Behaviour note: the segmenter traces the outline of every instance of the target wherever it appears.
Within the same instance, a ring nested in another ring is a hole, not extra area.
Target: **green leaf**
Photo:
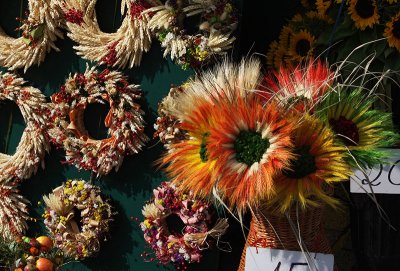
[[[385,59],[387,59],[389,55],[390,55],[396,51],[394,48],[390,47],[388,47],[384,52]]]
[[[345,16],[343,23],[340,24],[337,28],[334,34],[333,39],[335,41],[349,37],[353,35],[357,32],[357,29],[354,27],[353,22],[349,16]]]
[[[24,38],[23,36],[22,40],[25,44],[30,45],[31,44],[31,40],[27,38]]]
[[[329,45],[329,41],[332,31],[332,29],[329,29],[329,31],[323,31],[318,37],[316,41],[316,44],[319,45]]]
[[[371,29],[367,28],[367,29],[363,31],[359,31],[359,37],[361,44],[362,44],[373,41],[377,39],[377,33],[375,28]]]
[[[386,40],[381,40],[378,42],[374,43],[374,45],[375,45],[373,49],[376,51],[376,56],[377,58],[381,56],[384,52],[387,47],[387,44]]]
[[[389,69],[393,71],[399,71],[400,69],[400,54],[396,54],[394,55],[388,55],[390,56],[385,59],[385,64],[384,68],[385,70]]]
[[[384,71],[384,67],[385,63],[380,59],[374,59],[374,61],[372,62],[370,67],[369,70],[375,72],[380,72]]]
[[[378,37],[376,28],[370,29],[369,28],[363,31],[359,31],[358,35],[360,41],[360,45],[364,45],[359,49],[364,52],[365,56],[367,56],[377,51],[376,48],[378,44],[382,42],[381,40],[377,41]]]
[[[344,43],[339,44],[338,48],[337,46],[338,54],[337,61],[339,61],[343,60],[349,55],[352,50],[358,46],[359,46],[359,42],[358,38],[353,37],[349,37]],[[352,53],[355,54],[355,53],[356,52]],[[361,50],[356,50],[359,51]]]
[[[40,39],[43,35],[45,27],[45,24],[41,24],[39,25],[31,31],[30,32],[30,36],[35,40],[36,40]]]

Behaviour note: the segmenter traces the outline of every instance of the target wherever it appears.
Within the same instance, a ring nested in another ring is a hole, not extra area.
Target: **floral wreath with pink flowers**
[[[98,176],[108,174],[112,168],[118,170],[122,163],[125,155],[138,153],[148,138],[144,133],[144,127],[143,112],[135,101],[141,97],[141,92],[138,85],[130,85],[125,77],[120,72],[107,70],[99,72],[92,68],[87,67],[85,74],[77,73],[67,79],[65,84],[61,86],[60,91],[51,96],[52,103],[51,116],[52,124],[49,130],[51,141],[59,146],[63,146],[66,152],[66,162],[74,165],[80,169],[93,170]],[[109,138],[98,140],[91,138],[84,125],[84,116],[85,108],[92,103],[108,104],[110,108],[105,119],[105,125],[108,129]]]
[[[140,223],[141,228],[144,233],[144,238],[147,243],[154,252],[155,257],[151,257],[148,252],[141,255],[145,257],[149,257],[150,261],[157,261],[162,264],[172,263],[177,267],[185,269],[188,263],[199,262],[202,256],[202,251],[210,246],[206,238],[211,237],[217,240],[223,235],[228,227],[227,219],[219,219],[212,229],[210,226],[212,219],[211,209],[209,205],[203,201],[193,197],[191,193],[185,193],[179,192],[173,184],[169,182],[164,182],[153,191],[154,197],[150,202],[143,207],[142,212],[144,216],[144,221]],[[183,223],[183,229],[179,232],[173,231],[169,225],[175,222],[168,222],[171,217],[178,218],[178,223]]]

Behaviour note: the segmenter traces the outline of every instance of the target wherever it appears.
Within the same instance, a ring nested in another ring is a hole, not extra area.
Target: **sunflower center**
[[[310,41],[306,39],[302,39],[298,41],[296,45],[296,53],[301,56],[303,57],[307,56],[308,53],[311,47]]]
[[[355,9],[360,17],[364,19],[371,18],[369,17],[373,16],[375,8],[373,0],[358,0],[356,4],[355,5]]]
[[[310,153],[311,146],[306,145],[295,149],[294,152],[297,158],[296,159],[291,161],[291,170],[284,170],[283,173],[286,177],[295,179],[299,179],[304,177],[310,174],[315,172],[317,169],[314,156]]]
[[[331,126],[335,133],[341,136],[346,145],[356,146],[359,141],[359,134],[357,126],[353,121],[349,120],[342,116],[340,116],[338,120],[332,119],[328,120]]]
[[[263,139],[261,133],[253,131],[241,131],[237,137],[234,143],[234,148],[236,152],[236,160],[240,162],[244,163],[250,166],[254,163],[260,161],[263,155],[269,147],[270,143],[268,139]]]
[[[392,32],[394,37],[398,39],[400,39],[400,18],[396,20],[393,24],[393,28]]]
[[[202,141],[200,145],[200,150],[199,152],[201,161],[204,162],[208,161],[207,148],[207,142],[206,142],[209,135],[209,133],[204,133],[202,137]]]

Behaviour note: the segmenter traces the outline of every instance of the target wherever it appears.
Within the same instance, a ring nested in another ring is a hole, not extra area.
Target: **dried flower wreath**
[[[154,252],[154,257],[149,261],[157,261],[164,265],[172,262],[176,266],[178,270],[186,270],[187,263],[200,262],[202,255],[202,251],[208,248],[207,238],[211,237],[217,240],[225,233],[229,225],[226,219],[221,219],[216,222],[214,226],[211,226],[212,209],[206,201],[194,198],[192,193],[185,193],[178,191],[174,185],[169,182],[162,182],[160,186],[153,190],[154,195],[151,201],[143,207],[142,212],[145,219],[140,225],[144,233],[145,241]],[[176,216],[184,225],[182,232],[171,231],[168,225],[167,221],[170,216]],[[141,256],[150,256],[146,253]]]
[[[31,66],[35,64],[38,65],[44,61],[46,53],[47,53],[52,49],[59,51],[55,44],[56,38],[63,38],[63,34],[59,28],[63,25],[62,20],[61,10],[56,6],[52,0],[29,0],[28,4],[29,12],[26,12],[27,19],[18,18],[22,21],[22,26],[16,30],[22,30],[22,36],[16,39],[9,36],[0,28],[0,65],[8,68],[12,70],[22,68],[24,68],[24,73]]]
[[[190,1],[178,0],[170,0],[161,5],[148,9],[142,14],[152,14],[149,24],[149,28],[155,33],[161,42],[161,46],[165,48],[164,53],[164,57],[170,54],[172,60],[174,60],[185,69],[191,67],[195,68],[208,61],[214,56],[218,54],[222,54],[231,47],[235,39],[232,35],[237,26],[237,17],[231,1],[225,0],[194,0]],[[183,21],[185,17],[188,17],[200,14],[201,20],[196,34],[190,35],[184,27]]]
[[[144,133],[143,120],[143,112],[135,101],[142,96],[137,85],[130,85],[126,79],[120,72],[105,70],[100,73],[93,68],[87,68],[84,74],[77,73],[67,79],[66,83],[61,87],[59,92],[52,95],[52,106],[51,113],[52,125],[49,130],[49,134],[53,142],[64,147],[67,157],[67,162],[75,165],[80,169],[87,169],[96,172],[98,176],[108,174],[114,166],[117,171],[123,161],[125,155],[139,152],[141,148],[148,139]],[[109,103],[110,109],[105,120],[105,125],[108,129],[109,138],[101,140],[91,138],[85,128],[83,119],[86,106],[91,103]]]
[[[103,199],[100,194],[100,188],[81,180],[69,180],[64,184],[54,189],[52,193],[42,198],[46,205],[46,209],[43,215],[47,229],[49,230],[55,241],[55,246],[59,247],[64,252],[66,256],[73,257],[76,259],[81,259],[91,256],[100,250],[100,241],[106,238],[113,213],[112,208],[108,201]],[[77,214],[80,214],[81,220],[77,220]]]

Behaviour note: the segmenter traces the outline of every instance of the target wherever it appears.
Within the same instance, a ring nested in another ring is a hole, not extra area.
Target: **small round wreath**
[[[54,239],[55,245],[63,251],[66,256],[81,259],[92,256],[100,250],[100,241],[105,240],[109,231],[110,223],[114,214],[111,206],[108,201],[103,199],[100,195],[100,188],[81,180],[68,180],[67,182],[53,190],[51,194],[42,198],[46,205],[43,216],[45,225]]]
[[[15,102],[18,106],[24,119],[26,126],[23,133],[14,155],[9,155],[0,153],[0,183],[9,181],[11,178],[16,177],[20,179],[27,179],[36,173],[40,162],[44,168],[43,160],[45,153],[49,151],[49,143],[46,134],[46,126],[48,122],[47,118],[49,111],[49,107],[45,96],[36,88],[28,86],[23,86],[24,80],[12,74],[0,72],[0,101],[9,100]]]
[[[12,70],[22,68],[24,68],[24,73],[31,66],[35,64],[38,65],[44,61],[46,53],[47,53],[52,49],[59,51],[55,44],[56,38],[63,38],[63,32],[58,28],[63,26],[61,10],[55,6],[52,0],[29,0],[28,5],[30,11],[26,13],[27,19],[17,18],[21,20],[22,24],[23,25],[16,30],[22,30],[22,36],[16,39],[8,36],[0,27],[0,65],[8,68]]]
[[[170,54],[172,60],[176,60],[177,64],[181,65],[184,70],[190,67],[195,68],[208,61],[213,56],[217,54],[222,54],[231,47],[236,37],[231,37],[232,33],[236,29],[238,20],[231,1],[227,0],[197,0],[193,1],[177,0],[167,0],[164,5],[161,5],[147,9],[143,14],[152,14],[149,24],[149,28],[156,34],[161,43],[161,46],[165,48],[164,53],[164,57]],[[192,16],[200,14],[201,19],[198,32],[193,35],[189,35],[183,25],[184,18]]]
[[[147,52],[151,46],[151,34],[148,28],[148,15],[142,15],[141,12],[150,5],[144,0],[122,0],[121,7],[121,14],[125,16],[119,29],[114,33],[108,33],[102,32],[98,24],[96,16],[95,7],[97,0],[88,0],[76,1],[56,0],[57,4],[62,7],[67,26],[69,30],[68,36],[79,45],[73,47],[77,50],[77,54],[88,60],[97,62],[112,67],[124,68],[127,66],[130,68],[140,65],[143,52]]]
[[[195,198],[190,194],[182,193],[177,191],[175,186],[168,182],[164,182],[156,189],[154,189],[154,199],[148,204],[143,207],[142,213],[145,219],[140,225],[144,233],[144,238],[156,255],[150,261],[158,261],[163,264],[167,264],[171,262],[178,267],[183,267],[188,263],[199,262],[202,256],[202,251],[208,247],[206,239],[210,236],[217,239],[226,231],[228,224],[226,219],[219,220],[214,227],[210,230],[211,216],[210,207],[204,202]],[[168,218],[172,216],[178,217],[181,222],[184,226],[181,232],[172,232],[168,226]],[[149,256],[146,252],[143,256]]]
[[[144,113],[135,101],[142,96],[137,84],[131,86],[121,72],[105,70],[100,73],[93,68],[87,68],[84,74],[77,73],[67,79],[65,84],[61,87],[59,92],[52,95],[52,107],[51,112],[52,126],[49,131],[50,136],[53,143],[63,146],[66,151],[66,159],[68,164],[74,164],[77,168],[91,170],[100,175],[108,174],[114,166],[117,171],[122,163],[125,155],[138,153],[148,139],[144,132],[143,120],[142,116]],[[105,119],[105,125],[108,129],[109,138],[101,140],[96,140],[90,137],[84,126],[84,113],[86,106],[91,103],[109,103],[110,109]]]
[[[162,144],[167,148],[171,144],[180,142],[188,137],[187,133],[181,129],[180,125],[180,121],[174,116],[170,113],[170,109],[175,107],[175,97],[184,92],[185,84],[184,85],[171,88],[167,96],[163,98],[161,102],[158,105],[158,116],[154,125],[155,131],[153,137],[159,139]]]

